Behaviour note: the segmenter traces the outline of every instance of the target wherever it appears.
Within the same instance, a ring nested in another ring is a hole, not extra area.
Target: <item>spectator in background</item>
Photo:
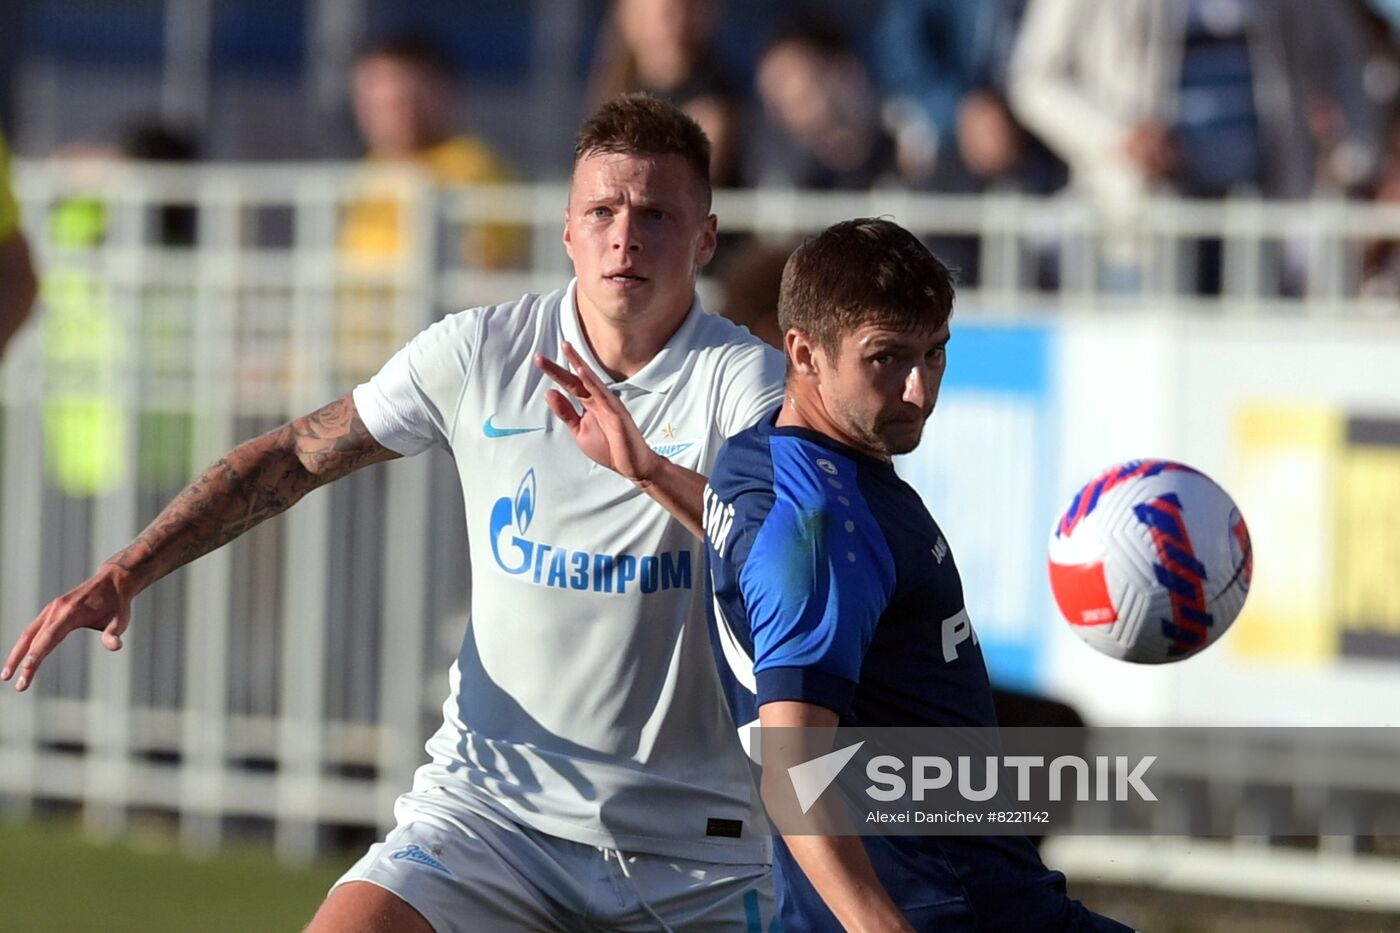
[[[356,56],[352,75],[354,116],[372,167],[413,163],[425,169],[437,183],[445,185],[483,185],[508,182],[513,176],[502,159],[482,140],[454,132],[454,68],[447,52],[425,37],[402,35],[371,43]],[[401,212],[406,200],[401,177],[381,173],[368,173],[358,200],[350,206],[340,236],[344,254],[361,268],[392,269],[414,251],[405,240],[406,224]],[[486,225],[463,232],[460,257],[467,265],[491,268],[504,267],[520,257],[525,244],[519,228]]]
[[[588,97],[591,107],[598,107],[622,93],[642,90],[681,109],[701,126],[712,143],[711,182],[715,188],[734,187],[740,184],[738,148],[740,106],[735,83],[723,68],[711,45],[716,16],[714,0],[614,0],[593,64]]]
[[[1318,4],[1305,0],[1031,0],[1013,56],[1009,95],[1018,116],[1069,164],[1073,178],[1117,224],[1129,223],[1141,195],[1156,192],[1211,198],[1244,191],[1272,198],[1305,198],[1323,186],[1351,192],[1371,179],[1376,162],[1375,119],[1360,86],[1360,37],[1354,9],[1346,4]],[[1124,231],[1106,243],[1108,284],[1131,290],[1140,281],[1145,259],[1144,242]],[[1208,239],[1184,255],[1190,265],[1175,272],[1202,294],[1214,294],[1223,287],[1222,249],[1218,240]],[[1279,287],[1296,290],[1303,263],[1293,263]]]
[[[1369,3],[1359,0],[1353,0],[1362,24],[1366,48],[1362,70],[1362,86],[1369,101],[1381,118],[1383,139],[1389,139],[1391,131],[1400,126],[1400,0],[1373,0]]]
[[[757,65],[757,82],[765,117],[752,158],[756,167],[751,174],[761,184],[823,190],[861,190],[897,179],[895,142],[883,127],[879,94],[864,63],[840,32],[820,25],[806,24],[784,29],[767,46]]]
[[[784,267],[796,243],[769,243],[753,240],[737,251],[719,277],[723,299],[720,314],[729,320],[744,327],[761,340],[778,350],[783,350],[783,333],[778,323],[777,302]]]
[[[886,113],[896,139],[901,176],[911,187],[955,194],[973,194],[993,188],[1011,188],[1037,194],[1048,194],[1065,184],[1065,166],[1036,139],[1023,131],[1011,114],[1005,100],[1005,80],[1015,34],[1026,0],[888,0],[877,26],[880,54],[875,60],[888,98]],[[978,238],[946,236],[929,241],[934,252],[958,271],[962,285],[980,282]],[[1027,246],[1027,259],[1041,285],[1050,285],[1054,278],[1049,246]]]
[[[1155,189],[1206,198],[1249,189],[1270,197],[1303,197],[1313,192],[1320,162],[1337,185],[1348,189],[1365,182],[1375,169],[1375,122],[1360,90],[1360,39],[1354,10],[1344,4],[1319,4],[1303,0],[1030,0],[1012,62],[1009,93],[1017,116],[1069,164],[1075,181],[1111,208]],[[1340,123],[1335,140],[1311,136],[1309,113],[1320,106],[1335,106]]]
[[[365,171],[358,177],[340,231],[341,252],[348,276],[338,289],[334,326],[333,382],[344,389],[370,376],[385,357],[402,344],[422,325],[415,306],[405,301],[407,279],[426,257],[437,262],[439,242],[415,243],[421,231],[410,210],[420,193],[402,167],[422,168],[436,184],[447,186],[500,184],[513,178],[504,161],[482,140],[454,132],[455,74],[447,51],[426,37],[407,34],[378,40],[358,52],[351,75],[355,118],[367,149]],[[444,249],[448,268],[496,269],[519,264],[527,255],[528,231],[519,225],[481,223],[449,231]],[[314,360],[301,360],[296,367],[315,366]]]
[[[0,359],[6,346],[27,319],[32,309],[37,292],[38,286],[27,242],[19,227],[19,208],[10,185],[9,156],[3,133],[0,133]]]
[[[877,26],[881,54],[877,63],[893,112],[901,173],[909,183],[941,191],[972,192],[1002,180],[1013,181],[1022,157],[1023,137],[1004,101],[1000,86],[1021,0],[888,0]]]

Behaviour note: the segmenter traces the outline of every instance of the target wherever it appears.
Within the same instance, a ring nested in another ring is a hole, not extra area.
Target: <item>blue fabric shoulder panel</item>
[[[752,633],[760,704],[780,699],[805,700],[844,712],[858,681],[862,662],[876,626],[893,593],[895,581],[894,557],[872,512],[860,494],[855,461],[799,438],[778,434],[770,438],[775,501],[755,537],[740,577]]]

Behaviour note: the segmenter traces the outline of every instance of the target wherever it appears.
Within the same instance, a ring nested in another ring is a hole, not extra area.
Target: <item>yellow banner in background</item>
[[[1400,419],[1354,418],[1347,423],[1346,442],[1337,466],[1335,493],[1333,572],[1335,609],[1341,634],[1340,650],[1344,656],[1375,658],[1400,658]]]
[[[1255,552],[1253,589],[1230,642],[1235,652],[1247,659],[1323,663],[1340,657],[1400,658],[1400,418],[1356,417],[1326,408],[1261,405],[1242,408],[1236,419],[1236,457],[1230,485],[1250,528]]]
[[[1254,554],[1254,575],[1248,600],[1228,642],[1239,655],[1256,660],[1321,662],[1336,657],[1339,641],[1331,603],[1333,499],[1338,463],[1345,437],[1345,421],[1337,411],[1316,407],[1260,405],[1241,408],[1236,421],[1236,458],[1229,483],[1251,532]]]

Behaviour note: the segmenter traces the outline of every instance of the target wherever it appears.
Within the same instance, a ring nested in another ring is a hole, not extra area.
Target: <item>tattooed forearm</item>
[[[312,490],[370,464],[394,458],[398,455],[377,443],[358,416],[349,395],[316,411],[237,447],[186,487],[128,547],[110,560],[132,574],[144,588],[169,573],[228,542],[263,521],[286,510]]]
[[[285,426],[292,432],[298,457],[307,471],[321,478],[317,486],[344,476],[364,466],[398,456],[378,444],[360,419],[351,398],[347,396]]]

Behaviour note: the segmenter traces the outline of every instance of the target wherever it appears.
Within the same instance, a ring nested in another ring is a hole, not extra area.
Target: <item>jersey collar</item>
[[[759,429],[761,433],[799,438],[856,462],[872,472],[896,474],[893,463],[874,456],[844,444],[820,432],[804,427],[787,425],[779,426],[776,422],[781,410],[781,405],[759,421]]]
[[[697,293],[693,299],[691,307],[680,326],[658,353],[639,371],[625,380],[613,381],[605,374],[583,335],[575,300],[577,278],[573,278],[567,286],[560,309],[561,328],[564,338],[572,344],[582,357],[610,387],[631,386],[648,392],[663,393],[670,389],[684,368],[705,311]]]

